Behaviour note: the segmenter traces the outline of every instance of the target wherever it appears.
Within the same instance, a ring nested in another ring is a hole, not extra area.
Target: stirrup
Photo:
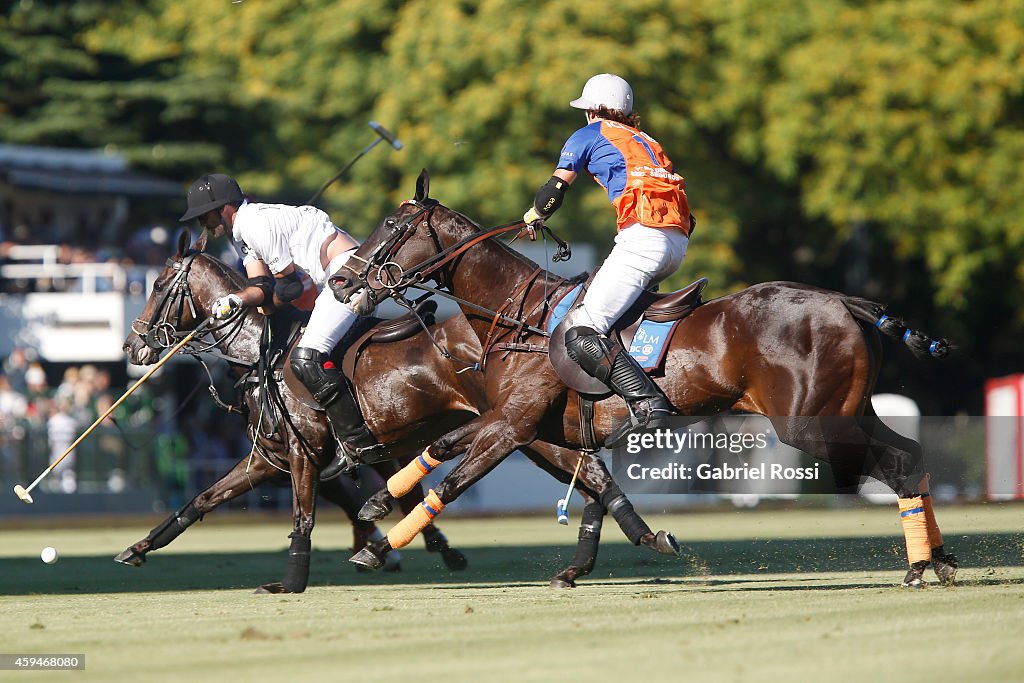
[[[646,428],[662,428],[668,426],[668,419],[671,415],[671,411],[665,408],[651,408],[640,414],[635,411],[633,405],[627,404],[629,415],[628,419],[612,432],[607,438],[604,445],[607,448],[614,448],[623,445],[622,441],[631,434]],[[658,399],[654,397],[635,402],[638,405],[645,401],[649,403]]]
[[[347,447],[339,441],[340,447],[332,462],[320,471],[320,481],[325,482],[333,480],[342,474],[351,471],[360,464],[350,453]]]

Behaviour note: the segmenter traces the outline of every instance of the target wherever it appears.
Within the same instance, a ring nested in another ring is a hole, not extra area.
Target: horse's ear
[[[207,247],[208,237],[209,234],[207,230],[204,229],[200,236],[192,247],[192,250],[198,252],[205,252]]]
[[[414,197],[416,201],[421,202],[427,199],[429,195],[429,172],[424,167],[418,177],[416,184],[416,191]]]
[[[191,234],[188,228],[184,229],[179,237],[177,249],[177,256],[181,257],[186,254],[191,244]]]

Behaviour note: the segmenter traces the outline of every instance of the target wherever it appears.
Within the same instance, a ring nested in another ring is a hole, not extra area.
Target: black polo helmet
[[[225,205],[244,201],[244,195],[238,183],[231,177],[225,174],[216,173],[202,176],[191,184],[187,194],[187,211],[178,219],[182,222],[190,220]]]

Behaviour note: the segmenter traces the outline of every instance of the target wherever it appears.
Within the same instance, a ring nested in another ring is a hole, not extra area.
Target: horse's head
[[[424,169],[419,176],[415,196],[386,217],[353,254],[348,261],[330,280],[329,285],[338,299],[350,303],[359,315],[369,315],[381,299],[402,293],[407,287],[433,279],[446,285],[450,280],[453,270],[463,250],[480,230],[472,221],[428,197],[429,177]]]
[[[237,286],[226,268],[218,268],[219,262],[203,253],[206,247],[205,233],[191,246],[191,234],[186,229],[180,237],[175,255],[168,259],[165,267],[154,283],[150,296],[142,313],[132,322],[132,330],[126,338],[123,348],[131,363],[138,365],[150,365],[157,361],[162,351],[174,345],[191,330],[208,317],[215,298],[231,290],[231,285]]]

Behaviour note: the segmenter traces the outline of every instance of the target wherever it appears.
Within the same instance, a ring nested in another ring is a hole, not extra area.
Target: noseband
[[[430,216],[438,203],[433,200],[406,200],[401,206],[412,205],[418,209],[400,221],[391,216],[384,220],[384,225],[390,232],[371,252],[365,259],[353,253],[348,259],[362,263],[362,267],[358,271],[347,264],[343,268],[355,274],[357,282],[367,291],[367,295],[376,302],[378,291],[385,290],[394,293],[404,291],[408,286],[424,280],[428,274],[434,270],[425,268],[437,255],[412,268],[408,277],[405,271],[393,258],[415,233],[416,224],[422,216],[421,225],[425,228],[432,239],[439,254],[444,250],[435,232],[430,225]],[[371,278],[375,284],[371,285]]]
[[[148,322],[136,317],[132,324],[132,329],[152,350],[161,351],[172,346],[185,336],[179,329],[186,304],[193,319],[198,317],[188,277],[192,264],[198,253],[192,253],[179,260],[169,258],[165,264],[176,271],[174,277],[164,288],[161,298]],[[139,325],[145,326],[140,330]]]
[[[159,353],[175,345],[188,334],[190,330],[181,330],[181,323],[186,306],[192,319],[199,325],[198,312],[193,293],[188,279],[192,265],[201,252],[193,252],[179,259],[168,258],[165,265],[175,271],[173,278],[163,289],[161,297],[148,322],[137,317],[133,322],[131,328],[144,342],[148,347]],[[239,331],[245,317],[237,314],[218,325],[205,328],[208,333],[214,333],[228,326],[234,326],[227,336]],[[212,344],[204,348],[191,348],[195,341],[191,341],[185,353],[194,352],[199,353],[213,348]]]

